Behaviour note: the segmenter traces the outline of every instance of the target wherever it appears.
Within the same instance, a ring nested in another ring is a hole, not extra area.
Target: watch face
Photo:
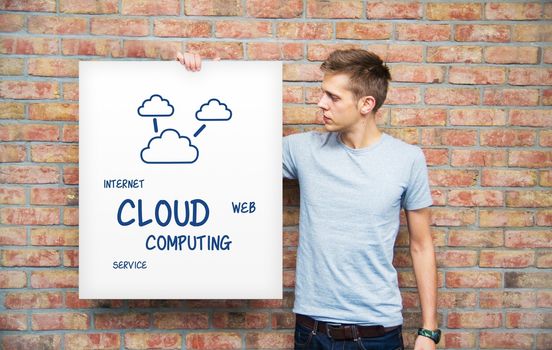
[[[440,341],[441,335],[441,330],[438,329],[434,331],[426,329],[420,328],[418,331],[418,335],[421,335],[429,338],[433,340],[436,344]]]

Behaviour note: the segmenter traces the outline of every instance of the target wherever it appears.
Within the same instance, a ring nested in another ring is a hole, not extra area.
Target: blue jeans
[[[404,350],[402,334],[402,326],[389,332],[382,336],[366,338],[361,338],[357,341],[351,340],[335,340],[330,338],[325,333],[318,332],[314,335],[312,330],[296,322],[294,338],[294,349],[331,350]]]

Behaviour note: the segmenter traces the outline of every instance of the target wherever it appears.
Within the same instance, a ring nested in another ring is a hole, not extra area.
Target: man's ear
[[[374,108],[376,103],[375,98],[372,96],[364,96],[359,99],[358,104],[358,108],[361,114],[365,115],[370,113]]]

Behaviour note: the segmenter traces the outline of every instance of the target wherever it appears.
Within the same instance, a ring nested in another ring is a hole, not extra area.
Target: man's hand
[[[177,60],[183,65],[184,65],[187,70],[194,72],[200,71],[201,69],[201,63],[202,61],[200,55],[198,54],[186,52],[183,55],[181,52],[177,52],[176,60]]]
[[[414,350],[435,350],[436,346],[435,342],[431,339],[427,337],[418,335],[416,339],[414,347]]]

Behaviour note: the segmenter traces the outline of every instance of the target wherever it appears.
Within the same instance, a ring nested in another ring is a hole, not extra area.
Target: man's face
[[[325,74],[321,88],[323,93],[317,106],[322,109],[323,115],[323,122],[326,130],[344,132],[350,131],[356,127],[361,121],[361,115],[358,108],[358,102],[352,92],[348,89],[349,81],[349,76],[346,74]]]

